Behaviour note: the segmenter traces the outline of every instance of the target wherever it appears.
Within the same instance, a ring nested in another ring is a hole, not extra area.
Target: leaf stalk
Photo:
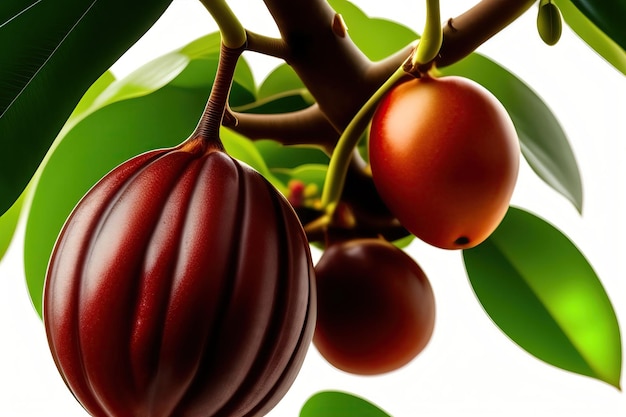
[[[369,99],[360,109],[348,125],[341,135],[331,157],[324,185],[322,196],[322,204],[327,214],[331,217],[341,197],[346,176],[352,156],[353,151],[367,126],[379,102],[387,92],[393,86],[407,74],[402,66],[397,69]]]
[[[413,68],[417,68],[433,61],[437,56],[442,45],[443,38],[439,0],[426,0],[426,20],[424,29],[420,40],[412,59],[412,64]]]
[[[200,0],[202,3],[212,16],[216,23],[222,36],[222,42],[227,48],[236,49],[243,47],[246,43],[247,37],[246,32],[243,26],[232,10],[228,5],[225,0]]]

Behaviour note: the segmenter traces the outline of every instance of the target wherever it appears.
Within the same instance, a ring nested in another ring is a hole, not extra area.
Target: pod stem
[[[232,83],[236,66],[240,56],[245,49],[245,45],[235,49],[228,47],[222,42],[220,53],[218,68],[208,101],[196,130],[192,136],[201,138],[205,144],[209,144],[217,147],[223,149],[219,136],[219,132],[228,102],[228,98]]]
[[[396,84],[406,73],[401,65],[368,100],[360,109],[343,132],[339,139],[331,157],[324,185],[321,201],[327,215],[327,219],[331,219],[341,197],[345,181],[346,176],[353,152],[369,122],[379,102],[388,90]]]
[[[196,128],[190,139],[194,141],[200,139],[205,148],[211,148],[224,149],[219,134],[228,104],[228,99],[237,63],[241,55],[247,46],[247,34],[244,28],[225,0],[200,0],[218,25],[221,37],[221,46],[217,71],[207,104]]]

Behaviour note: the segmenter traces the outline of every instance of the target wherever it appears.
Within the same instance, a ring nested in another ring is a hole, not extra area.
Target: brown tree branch
[[[224,125],[253,140],[268,139],[276,140],[284,145],[297,145],[301,144],[318,145],[330,154],[339,137],[339,133],[332,127],[317,105],[313,105],[303,110],[281,114],[262,114],[240,113],[229,110],[229,115],[224,121]]]
[[[341,132],[365,102],[405,60],[410,52],[410,46],[382,61],[373,63],[360,51],[337,22],[337,15],[325,0],[265,0],[265,4],[274,18],[281,34],[281,39],[267,38],[251,33],[248,49],[282,58],[291,65],[315,99],[319,107],[310,111],[317,114],[311,118],[299,119],[300,115],[271,115],[267,123],[260,123],[256,117],[247,119],[239,115],[241,126],[234,128],[242,133],[256,137],[269,135],[273,131],[281,131],[277,126],[283,122],[289,125],[289,137],[283,136],[291,144],[295,137],[311,137],[307,132],[316,131],[322,126],[322,115],[336,132]],[[452,64],[466,56],[525,12],[537,0],[483,0],[461,15],[448,21],[443,30],[444,39],[440,53],[434,62],[440,67]],[[254,125],[263,131],[254,133]],[[293,124],[294,120],[300,122],[300,126]]]
[[[336,24],[337,14],[325,0],[265,0],[266,5],[276,23],[282,38],[286,42],[289,52],[286,60],[296,72],[317,102],[329,121],[338,131],[342,131],[359,108],[380,84],[372,83],[367,79],[366,74],[372,64],[345,33],[340,25]]]
[[[282,59],[287,61],[288,53],[287,45],[282,38],[273,38],[258,34],[250,31],[246,31],[247,41],[246,49],[250,51],[255,52]]]
[[[450,65],[460,60],[475,50],[482,44],[514,21],[533,5],[537,0],[483,0],[458,17],[449,19],[443,30],[443,44],[439,54],[435,61],[439,67]]]

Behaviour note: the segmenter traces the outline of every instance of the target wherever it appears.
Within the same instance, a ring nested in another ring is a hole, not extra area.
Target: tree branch
[[[325,0],[265,0],[266,5],[276,23],[282,38],[286,44],[289,52],[286,62],[290,64],[317,102],[330,123],[339,131],[344,129],[358,109],[376,89],[376,85],[368,80],[365,75],[372,64],[356,46],[336,22],[337,14]]]
[[[435,60],[438,67],[450,65],[462,59],[478,48],[483,43],[506,27],[520,16],[534,4],[537,0],[483,0],[476,5],[458,17],[449,19],[443,30],[443,44],[439,55]]]
[[[254,50],[283,58],[294,69],[316,101],[327,122],[338,132],[343,131],[362,105],[408,57],[412,48],[408,47],[380,62],[373,63],[360,51],[337,22],[337,15],[325,0],[264,0],[279,29],[282,40],[270,40],[257,35],[251,39]],[[443,30],[443,44],[435,63],[441,67],[449,65],[463,58],[526,11],[536,0],[483,0],[458,17],[450,20]],[[300,136],[305,137],[310,125],[305,123],[300,126]],[[250,127],[255,125],[267,130],[268,124],[255,122]],[[291,137],[297,136],[297,126],[292,124]],[[273,114],[273,124],[281,120]],[[286,119],[294,119],[292,114]],[[247,129],[250,134],[255,133]]]
[[[318,145],[330,154],[340,134],[333,128],[317,105],[313,105],[305,109],[293,112],[280,114],[262,114],[240,113],[229,110],[229,116],[224,119],[224,125],[253,140],[264,139],[276,140],[284,145],[297,145],[301,144]]]
[[[274,38],[261,35],[250,31],[246,31],[247,37],[247,50],[282,59],[287,61],[288,57],[288,51],[287,44],[280,38]]]

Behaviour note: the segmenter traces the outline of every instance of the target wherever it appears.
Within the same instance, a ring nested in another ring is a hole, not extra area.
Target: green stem
[[[442,44],[443,38],[441,21],[439,0],[426,0],[426,20],[424,29],[420,40],[412,60],[412,65],[414,68],[429,63],[437,57]]]
[[[247,39],[246,32],[239,20],[228,5],[225,0],[200,0],[201,2],[209,12],[217,24],[222,37],[222,42],[227,48],[236,49],[243,47],[245,44]]]
[[[340,200],[347,172],[354,148],[355,148],[363,132],[367,126],[379,102],[387,91],[399,81],[406,73],[401,65],[369,99],[360,109],[348,125],[340,137],[331,157],[324,185],[322,197],[322,205],[330,218]]]

